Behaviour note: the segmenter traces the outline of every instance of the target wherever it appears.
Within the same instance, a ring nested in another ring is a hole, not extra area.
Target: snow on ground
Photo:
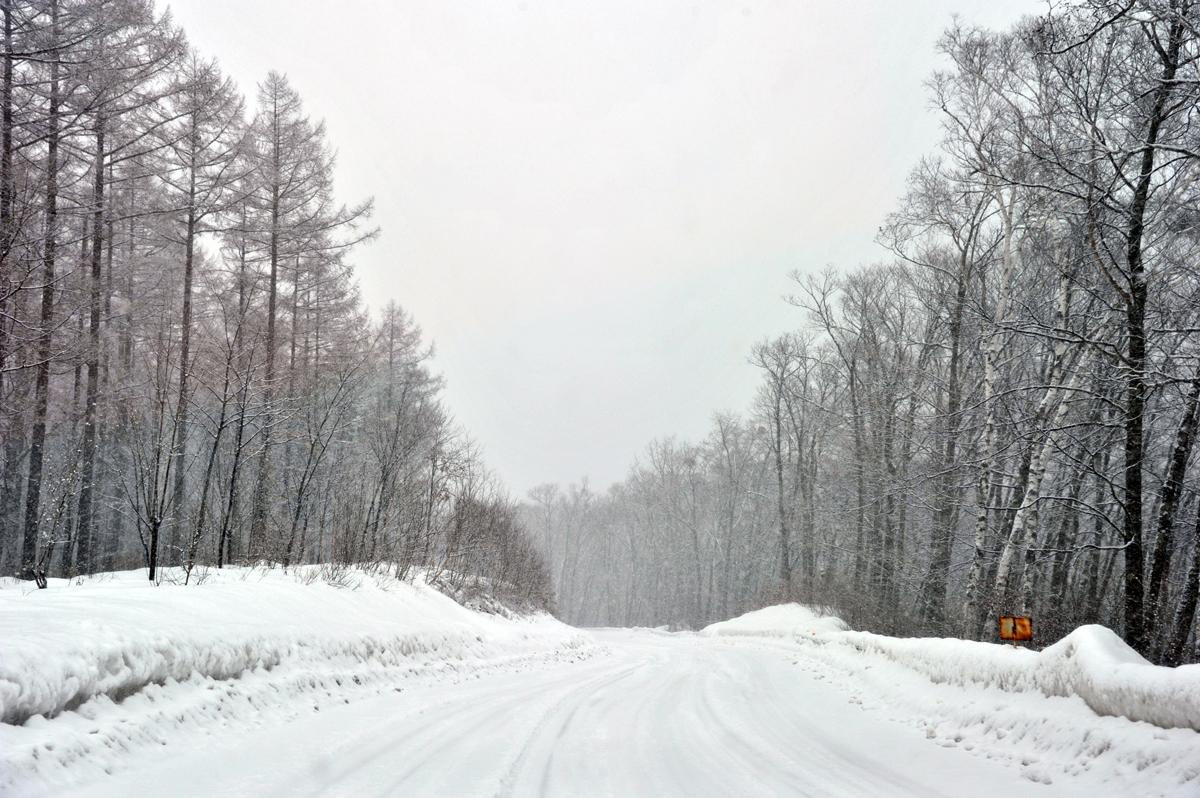
[[[792,603],[772,606],[750,612],[729,620],[712,624],[701,631],[702,635],[719,636],[754,636],[778,638],[789,638],[801,635],[814,636],[821,633],[849,631],[849,626],[839,618],[828,614],[824,614],[799,604]]]
[[[1200,733],[1195,732],[1196,669],[1151,667],[1101,627],[1086,627],[1041,653],[957,640],[899,639],[852,631],[840,620],[795,604],[771,607],[690,634],[645,629],[580,632],[547,617],[469,610],[426,585],[358,571],[341,575],[305,567],[291,572],[231,569],[189,586],[148,584],[140,571],[35,589],[17,582],[0,584],[0,795],[128,796],[145,794],[206,795],[635,796],[1053,796],[1200,796]]]
[[[940,638],[896,638],[850,630],[841,620],[797,604],[770,607],[706,627],[700,635],[772,647],[794,653],[796,663],[849,693],[852,699],[898,720],[923,727],[930,740],[1018,764],[1027,779],[1053,784],[1068,779],[1113,794],[1200,794],[1200,664],[1167,669],[1150,664],[1105,627],[1085,625],[1041,652],[1004,645]]]
[[[469,610],[420,581],[413,585],[384,574],[353,571],[335,573],[313,566],[288,571],[235,568],[208,572],[202,584],[150,584],[140,570],[77,581],[53,580],[46,591],[8,579],[0,585],[0,794],[63,785],[112,771],[128,751],[160,744],[202,727],[252,725],[355,700],[420,684],[478,678],[483,672],[524,669],[550,661],[575,661],[597,653],[592,638],[543,614],[507,617]]]
[[[567,796],[627,798],[735,798],[907,796],[992,798],[1117,795],[1116,791],[1082,791],[1067,783],[1050,786],[1026,781],[1016,769],[931,744],[922,731],[867,712],[778,652],[687,634],[664,634],[646,630],[601,630],[594,633],[608,652],[583,662],[547,665],[535,671],[500,673],[456,685],[436,684],[296,717],[286,725],[265,726],[255,734],[196,736],[185,746],[141,750],[118,772],[72,790],[71,798],[123,798],[163,790],[175,797],[404,796],[470,798],[477,796]]]

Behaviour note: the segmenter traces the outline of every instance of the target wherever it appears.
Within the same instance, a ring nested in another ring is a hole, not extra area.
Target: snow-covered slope
[[[796,603],[765,607],[722,622],[715,623],[702,630],[701,634],[711,636],[753,636],[787,638],[799,635],[806,636],[815,636],[819,633],[833,633],[847,631],[850,627],[839,618]]]
[[[520,668],[528,660],[583,658],[595,651],[591,637],[544,615],[487,614],[467,609],[422,582],[412,584],[384,575],[351,570],[327,581],[317,567],[288,571],[239,569],[211,572],[201,585],[148,584],[142,571],[108,574],[75,583],[56,581],[45,591],[10,579],[0,582],[0,786],[31,777],[54,780],[57,767],[77,761],[103,765],[104,755],[154,739],[163,726],[253,721],[261,712],[286,711],[289,704],[347,703],[362,694],[400,689],[408,680],[473,678],[486,669]]]
[[[794,663],[848,694],[852,700],[902,723],[918,725],[933,742],[1016,763],[1028,780],[1059,783],[1061,776],[1110,787],[1120,783],[1126,793],[1200,795],[1200,709],[1200,666],[1165,668],[1151,665],[1104,627],[1086,625],[1040,653],[1005,645],[936,638],[897,638],[850,630],[842,621],[797,604],[770,607],[705,628],[700,635],[741,645],[761,645],[792,652]]]
[[[897,638],[851,630],[843,621],[798,604],[772,606],[706,627],[702,634],[781,637],[842,646],[884,658],[922,674],[934,682],[992,687],[1007,691],[1039,691],[1048,696],[1078,696],[1097,714],[1125,717],[1167,728],[1185,728],[1200,731],[1200,664],[1169,668],[1153,666],[1106,627],[1094,625],[1080,627],[1053,645],[1039,652],[1010,646],[948,638]]]
[[[427,586],[369,573],[330,574],[304,568],[294,571],[234,570],[212,575],[200,585],[148,585],[137,571],[37,591],[13,582],[0,584],[0,715],[0,795],[125,795],[155,790],[196,796],[281,794],[560,795],[1002,794],[1191,796],[1200,793],[1200,734],[1190,728],[1197,694],[1195,668],[1163,669],[1146,664],[1104,629],[1084,628],[1042,653],[954,640],[899,639],[853,631],[838,619],[795,604],[772,607],[689,634],[639,630],[600,632],[604,644],[549,617],[473,612]]]

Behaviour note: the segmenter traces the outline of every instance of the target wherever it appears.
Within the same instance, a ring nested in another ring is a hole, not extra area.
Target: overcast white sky
[[[572,482],[587,474],[598,488],[620,479],[648,441],[664,434],[696,439],[706,433],[714,411],[746,409],[759,379],[746,359],[753,342],[798,325],[800,312],[784,303],[789,271],[853,265],[883,257],[872,238],[917,159],[934,145],[939,127],[922,82],[938,64],[933,44],[953,15],[998,28],[1045,6],[1037,0],[704,2],[684,0],[420,0],[170,0],[176,18],[202,53],[215,55],[252,101],[255,85],[271,67],[287,73],[314,116],[324,118],[339,155],[338,192],[348,202],[374,195],[382,237],[356,256],[364,296],[375,309],[394,298],[413,314],[437,347],[437,367],[448,379],[448,403],[460,422],[484,448],[487,462],[518,496],[540,481]]]

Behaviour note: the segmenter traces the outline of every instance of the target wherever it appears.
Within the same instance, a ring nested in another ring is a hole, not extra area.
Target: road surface
[[[885,713],[865,710],[814,672],[795,665],[797,654],[765,644],[634,630],[597,631],[610,653],[582,662],[481,677],[466,684],[423,686],[302,716],[284,726],[213,734],[191,750],[162,747],[153,763],[140,762],[70,794],[96,796],[147,794],[245,796],[654,796],[811,796],[1062,795],[1062,789],[1024,781],[1015,768],[929,741],[917,727],[889,720]]]

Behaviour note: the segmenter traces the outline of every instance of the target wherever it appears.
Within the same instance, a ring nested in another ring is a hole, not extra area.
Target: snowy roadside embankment
[[[1200,666],[1170,669],[1150,665],[1104,627],[1083,627],[1042,652],[954,639],[903,639],[849,630],[844,622],[798,605],[781,605],[707,627],[700,634],[738,646],[757,645],[784,653],[795,665],[847,695],[850,702],[904,724],[920,727],[931,742],[1011,764],[1028,780],[1047,784],[1084,785],[1098,795],[1192,796],[1200,790],[1200,739],[1197,707],[1200,700]]]
[[[36,774],[50,778],[58,765],[110,753],[158,737],[162,727],[253,719],[264,710],[285,712],[301,695],[312,712],[323,702],[347,703],[359,692],[393,690],[413,679],[451,680],[478,676],[483,669],[520,668],[541,661],[566,661],[590,656],[596,649],[590,637],[544,614],[508,617],[469,610],[421,581],[412,584],[384,575],[352,571],[328,585],[315,566],[290,571],[239,569],[211,572],[202,585],[148,584],[143,571],[102,575],[76,583],[57,580],[46,591],[12,580],[0,580],[0,785]]]
[[[897,638],[851,630],[841,619],[821,615],[799,604],[770,607],[706,627],[702,634],[799,638],[822,644],[836,644],[869,654],[879,655],[922,674],[935,683],[984,686],[1007,691],[1037,691],[1047,696],[1079,696],[1096,714],[1122,717],[1166,728],[1184,728],[1200,731],[1200,664],[1169,668],[1152,665],[1107,628],[1093,624],[1078,628],[1058,642],[1039,652],[1010,646],[948,638]]]

